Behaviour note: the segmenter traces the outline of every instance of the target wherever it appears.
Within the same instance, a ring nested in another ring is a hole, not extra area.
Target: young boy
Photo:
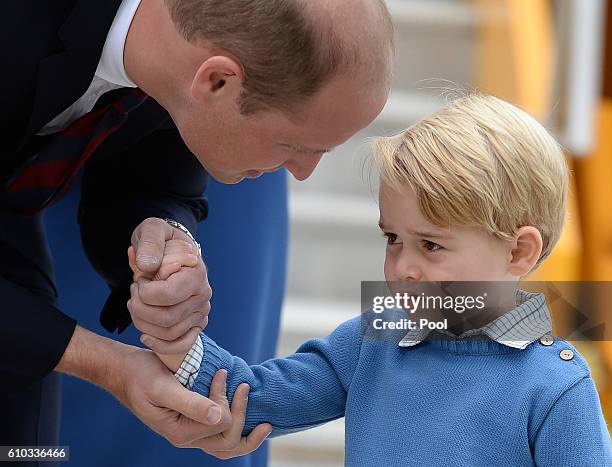
[[[568,342],[550,335],[551,323],[544,296],[515,290],[519,281],[548,257],[560,237],[565,217],[569,173],[560,147],[538,122],[517,108],[498,99],[474,94],[461,98],[397,136],[379,139],[374,147],[374,159],[380,172],[380,226],[387,241],[384,271],[387,282],[478,281],[513,284],[512,304],[488,321],[438,332],[424,328],[410,329],[398,340],[370,339],[360,316],[341,325],[328,337],[307,341],[293,355],[250,366],[225,351],[202,332],[186,358],[176,357],[166,364],[180,373],[194,363],[196,368],[188,387],[207,396],[216,371],[226,369],[229,397],[241,383],[248,383],[250,389],[244,434],[263,422],[271,423],[273,436],[303,430],[344,416],[346,420],[346,466],[454,465],[461,466],[612,466],[610,439],[588,364]]]

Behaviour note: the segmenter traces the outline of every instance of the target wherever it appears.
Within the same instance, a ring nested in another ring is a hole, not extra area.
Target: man
[[[123,329],[130,323],[125,304],[129,297],[131,315],[139,329],[146,329],[143,342],[161,355],[183,352],[206,322],[211,292],[202,261],[197,268],[186,268],[165,281],[151,280],[161,264],[165,239],[190,237],[189,232],[206,214],[207,206],[202,196],[208,173],[221,182],[233,183],[284,167],[300,181],[308,177],[324,154],[370,123],[383,108],[391,82],[392,31],[384,3],[378,0],[98,0],[61,0],[49,3],[24,0],[8,6],[3,58],[7,73],[3,74],[2,116],[0,218],[0,288],[5,304],[0,320],[2,389],[6,407],[0,426],[0,444],[55,444],[57,433],[57,371],[76,376],[106,388],[146,424],[176,445],[216,449],[202,440],[225,430],[232,420],[220,394],[215,402],[186,392],[150,353],[88,332],[54,307],[56,300],[52,268],[40,214],[63,194],[80,166],[85,166],[79,215],[82,240],[91,263],[112,289],[101,318],[108,329]],[[131,242],[136,251],[138,267],[151,275],[133,286],[124,253]]]

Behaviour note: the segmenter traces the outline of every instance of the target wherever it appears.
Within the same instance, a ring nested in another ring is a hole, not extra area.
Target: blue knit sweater
[[[401,348],[394,342],[362,339],[359,317],[340,325],[329,337],[307,341],[290,357],[272,359],[260,365],[247,365],[242,359],[232,356],[202,333],[205,355],[193,389],[207,396],[213,375],[220,368],[228,369],[228,394],[233,394],[239,383],[246,382],[251,386],[245,434],[262,422],[272,423],[274,436],[306,429],[342,417],[346,417],[346,444],[345,463],[349,466],[510,466],[612,466],[612,451],[598,396],[586,362],[570,344],[557,338],[551,347],[535,342],[522,351],[486,339],[455,339],[437,335],[411,348]],[[570,348],[576,356],[568,362],[560,358],[560,351]]]

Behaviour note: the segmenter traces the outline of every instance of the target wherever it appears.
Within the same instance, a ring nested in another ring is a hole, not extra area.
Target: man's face
[[[360,82],[339,78],[331,82],[291,116],[280,112],[264,111],[248,117],[241,115],[235,102],[214,110],[201,109],[191,112],[191,117],[185,125],[178,125],[185,143],[196,156],[211,176],[224,183],[237,183],[246,178],[256,178],[266,172],[272,172],[284,167],[298,180],[304,180],[309,177],[324,154],[347,140],[354,134],[368,125],[382,110],[388,95],[388,88],[384,86],[366,86]]]

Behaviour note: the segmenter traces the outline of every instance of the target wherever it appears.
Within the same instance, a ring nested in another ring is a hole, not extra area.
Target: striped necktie
[[[105,139],[117,131],[126,120],[129,112],[144,102],[148,96],[138,88],[130,88],[124,90],[117,99],[97,108],[81,117],[55,136],[9,184],[1,197],[3,206],[20,213],[30,215],[38,213],[55,203],[67,192],[80,169]]]

